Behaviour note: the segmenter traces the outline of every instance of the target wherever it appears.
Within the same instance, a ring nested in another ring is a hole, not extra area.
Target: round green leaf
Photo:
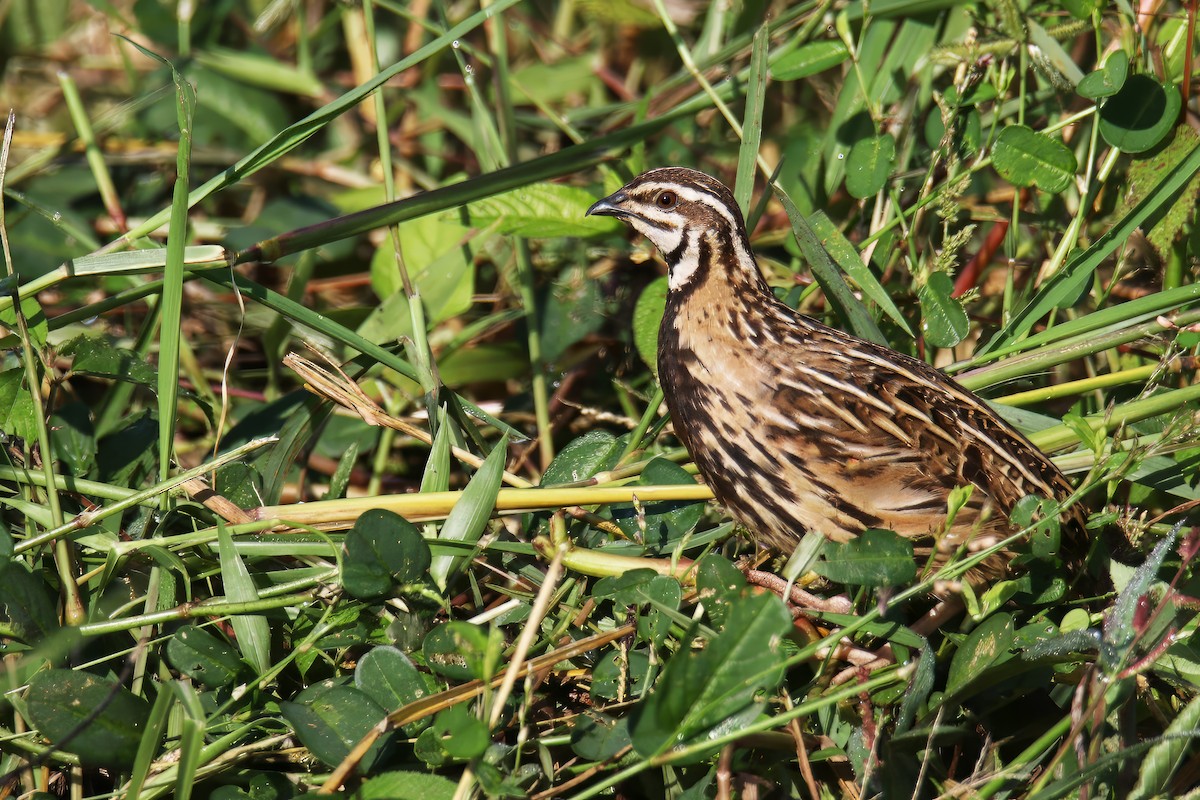
[[[900,586],[912,581],[916,574],[916,563],[913,544],[910,540],[888,530],[869,529],[859,536],[844,543],[827,542],[825,549],[826,559],[814,564],[814,571],[838,583],[873,587]]]
[[[658,341],[660,325],[664,314],[668,289],[668,277],[662,276],[649,283],[639,297],[634,309],[633,322],[633,333],[635,346],[639,355],[657,377],[657,363]]]
[[[1109,99],[1101,108],[1099,130],[1102,137],[1108,144],[1130,153],[1144,152],[1158,145],[1168,134],[1178,121],[1182,103],[1178,88],[1161,84],[1148,75],[1135,75],[1128,78],[1117,94]]]
[[[1076,172],[1077,164],[1074,154],[1061,142],[1023,125],[1014,125],[1004,128],[999,134],[993,147],[993,165],[1000,175],[1014,185],[1026,187],[1036,185],[1046,192],[1057,193],[1068,188]]]
[[[280,702],[280,710],[302,743],[321,761],[331,766],[339,764],[368,731],[383,719],[387,712],[365,693],[355,687],[319,685],[306,690],[296,697],[296,702]],[[362,771],[369,772],[391,737],[383,737],[374,743],[361,764]]]
[[[922,311],[922,331],[928,343],[938,347],[952,347],[964,339],[969,331],[969,320],[961,303],[953,297],[953,282],[949,275],[943,272],[936,272],[930,275],[926,283],[918,287],[918,297]]]
[[[614,718],[600,713],[590,713],[583,716],[571,731],[571,748],[579,756],[588,761],[602,761],[613,757],[630,743],[628,727],[628,717]]]
[[[167,657],[173,667],[194,680],[208,687],[216,687],[228,685],[234,681],[243,664],[236,648],[205,629],[197,626],[188,626],[179,629],[169,641],[167,647]]]
[[[426,574],[431,562],[431,554],[427,543],[414,525],[393,512],[381,509],[371,509],[360,515],[344,541],[343,584],[350,594],[363,600],[380,596],[388,592],[394,581],[405,583],[417,582]]]
[[[487,634],[477,626],[465,622],[453,621],[434,628],[425,638],[422,649],[426,662],[433,671],[453,680],[484,679],[488,639]]]
[[[1128,76],[1129,56],[1124,50],[1117,50],[1109,55],[1102,67],[1085,76],[1076,87],[1076,91],[1082,96],[1089,99],[1095,99],[1114,96],[1124,85]]]
[[[450,757],[459,760],[467,760],[482,755],[490,744],[487,725],[469,711],[468,706],[460,703],[452,706],[437,714],[433,723],[433,735],[440,737],[441,746]]]
[[[412,661],[398,648],[386,646],[379,646],[374,648],[360,660],[355,670],[355,685],[364,691],[383,708],[394,710],[428,696],[433,690],[431,677],[418,671]],[[404,726],[405,733],[411,737],[429,724],[423,720]]]
[[[849,51],[844,42],[839,39],[830,39],[810,42],[779,58],[770,68],[770,74],[775,80],[786,81],[795,80],[811,76],[841,64],[849,58]]]
[[[86,765],[118,770],[132,766],[150,713],[150,705],[115,682],[89,673],[62,669],[52,669],[37,673],[32,677],[25,700],[30,720],[44,736],[64,751],[78,755]]]
[[[889,134],[859,140],[852,147],[847,157],[846,172],[846,189],[852,196],[861,199],[875,195],[885,184],[894,164],[896,156],[895,139]]]

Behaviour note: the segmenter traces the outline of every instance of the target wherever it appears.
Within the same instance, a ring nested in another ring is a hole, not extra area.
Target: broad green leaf
[[[1182,102],[1178,88],[1173,85],[1164,85],[1148,75],[1134,75],[1129,77],[1119,91],[1105,102],[1100,111],[1099,133],[1108,144],[1130,153],[1140,153],[1150,150],[1164,140],[1178,120]]]
[[[25,385],[23,368],[15,367],[0,373],[0,430],[9,435],[18,437],[30,442],[36,440],[37,432],[35,416],[36,412],[32,397]]]
[[[180,628],[167,643],[167,658],[175,669],[207,687],[227,686],[235,680],[243,665],[236,649],[227,642],[202,627],[192,625]]]
[[[430,549],[417,527],[393,512],[382,509],[371,509],[361,514],[345,538],[342,579],[347,592],[360,599],[371,599],[386,594],[394,584],[412,583],[423,579],[431,563]]]
[[[814,563],[814,571],[838,583],[874,587],[901,586],[912,581],[916,574],[917,565],[912,541],[891,531],[868,529],[859,536],[844,543],[827,542],[825,549],[826,560]]]
[[[980,677],[988,667],[1010,658],[1015,636],[1015,628],[1012,614],[998,613],[988,618],[972,631],[958,648],[951,662],[946,684],[946,694],[959,695],[970,683]]]
[[[444,522],[439,533],[439,541],[476,543],[485,529],[494,509],[496,497],[501,485],[507,454],[508,438],[506,433],[493,447],[492,451],[465,488]],[[461,562],[462,556],[439,554],[432,558],[428,573],[439,587],[445,588],[454,565]]]
[[[659,501],[655,502],[615,505],[610,508],[613,520],[629,537],[658,552],[663,552],[697,525],[703,511],[704,503],[697,501]],[[634,485],[695,485],[695,478],[676,463],[662,458],[655,458],[644,468]]]
[[[478,757],[486,751],[490,743],[487,724],[471,713],[466,704],[459,703],[438,713],[427,736],[437,737],[439,744],[449,757],[458,760],[466,760]]]
[[[611,701],[624,701],[641,696],[650,673],[650,658],[645,649],[633,649],[624,654],[616,650],[609,651],[599,658],[592,671],[590,693],[593,699]]]
[[[903,330],[912,336],[908,323],[895,305],[887,291],[880,283],[853,245],[838,229],[823,211],[816,211],[809,220],[813,230],[819,238],[822,245],[840,268],[849,276],[866,296],[875,303]]]
[[[434,691],[433,680],[428,674],[418,671],[411,660],[398,647],[378,646],[371,649],[359,662],[355,670],[355,685],[364,691],[383,708],[393,710],[426,697]],[[428,720],[420,720],[403,727],[406,735],[413,736],[429,725]]]
[[[540,327],[543,345],[543,358],[552,363],[557,361],[574,345],[585,337],[601,329],[609,319],[609,303],[598,281],[591,278],[582,266],[569,266],[560,272],[549,288],[549,292],[540,306]]]
[[[500,234],[535,238],[596,236],[615,233],[622,228],[620,221],[609,217],[585,216],[586,211],[596,201],[591,193],[583,188],[551,183],[535,183],[470,203],[467,207],[472,223],[478,226],[487,226],[497,223]]]
[[[435,672],[453,680],[486,679],[488,642],[488,635],[477,626],[464,622],[452,621],[433,628],[425,638],[421,648],[426,664]]]
[[[952,297],[953,289],[953,282],[949,275],[943,272],[932,272],[926,282],[918,287],[917,292],[922,311],[921,329],[928,343],[936,347],[952,347],[962,341],[969,332],[969,320],[961,302]]]
[[[573,440],[560,451],[543,474],[541,484],[544,487],[587,480],[600,471],[614,466],[622,451],[623,444],[608,431],[594,429]]]
[[[76,754],[86,765],[111,769],[127,768],[133,763],[150,711],[148,703],[114,682],[86,672],[62,669],[40,671],[31,678],[25,700],[30,720],[43,736],[65,751]]]
[[[993,146],[993,165],[1000,175],[1014,185],[1026,187],[1035,185],[1047,192],[1054,193],[1062,192],[1070,186],[1077,168],[1077,163],[1073,152],[1061,142],[1023,125],[1010,125],[1001,130]]]
[[[305,689],[291,702],[281,702],[279,706],[283,716],[292,727],[298,739],[317,758],[329,766],[335,766],[342,762],[359,741],[386,716],[386,711],[364,692],[354,687],[323,683]],[[358,766],[368,774],[391,739],[392,735],[385,735],[374,743]]]
[[[56,608],[57,600],[49,585],[38,573],[31,572],[22,561],[10,562],[4,557],[4,565],[0,570],[0,620],[27,644],[35,644],[57,633],[60,629]],[[8,538],[8,548],[11,556],[11,538]]]
[[[665,310],[669,282],[667,276],[660,276],[647,285],[638,298],[633,315],[633,336],[636,349],[640,357],[657,377],[658,365],[657,359],[659,331]]]
[[[653,642],[658,647],[672,620],[663,610],[676,611],[682,599],[682,588],[675,578],[661,575],[651,569],[636,569],[619,576],[605,578],[597,583],[593,595],[596,599],[611,597],[618,607],[635,607],[649,606],[648,613],[638,614],[638,626],[640,638]]]
[[[21,310],[24,316],[31,343],[36,350],[45,346],[49,329],[49,323],[40,305],[35,297],[30,296],[22,299],[21,304]],[[0,331],[6,329],[15,336],[19,329],[11,301],[6,305],[0,308]],[[6,337],[4,341],[4,348],[15,346],[15,339]]]
[[[52,446],[55,455],[71,473],[77,477],[82,477],[90,471],[95,462],[97,447],[94,428],[91,419],[89,406],[81,401],[61,405],[50,418],[49,426]]]
[[[439,775],[420,772],[397,771],[384,773],[368,779],[360,785],[354,793],[356,800],[451,800],[455,795],[456,783]]]
[[[893,168],[896,156],[895,139],[889,134],[861,139],[853,145],[846,159],[846,187],[851,196],[861,199],[873,196],[883,188]]]
[[[1129,56],[1124,50],[1116,50],[1107,57],[1103,65],[1086,76],[1077,84],[1076,91],[1083,97],[1094,100],[1113,96],[1119,92],[1124,85],[1128,76]]]
[[[630,744],[630,737],[627,716],[613,717],[597,712],[592,712],[581,716],[578,723],[571,728],[571,749],[580,757],[588,761],[603,761],[611,758]]]
[[[739,729],[760,714],[767,694],[778,685],[783,676],[782,640],[791,627],[791,617],[778,597],[771,594],[744,595],[729,605],[725,628],[702,649],[682,648],[670,659],[654,689],[633,711],[630,726],[633,745],[640,755],[647,757],[663,752],[673,746],[700,740],[719,732],[726,734]]]
[[[780,81],[789,81],[808,77],[839,65],[849,58],[849,51],[844,42],[839,39],[830,39],[810,42],[779,58],[771,65],[770,72],[773,78]]]

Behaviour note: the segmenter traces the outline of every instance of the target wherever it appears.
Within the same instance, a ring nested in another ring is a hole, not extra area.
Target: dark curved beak
[[[622,208],[620,204],[624,203],[629,198],[622,189],[607,197],[602,199],[591,205],[585,214],[585,216],[597,215],[619,217],[628,216],[629,212]]]

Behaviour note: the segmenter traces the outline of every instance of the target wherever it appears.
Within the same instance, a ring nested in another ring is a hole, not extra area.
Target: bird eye
[[[668,210],[674,207],[678,203],[678,198],[675,192],[668,190],[663,190],[655,198],[656,205],[661,209]]]

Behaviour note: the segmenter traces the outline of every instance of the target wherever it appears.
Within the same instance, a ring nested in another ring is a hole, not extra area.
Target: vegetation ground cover
[[[1193,504],[1197,496],[1197,202],[1200,147],[1192,111],[1195,16],[1186,7],[1064,2],[547,3],[329,2],[101,3],[19,0],[0,4],[0,105],[11,111],[0,156],[3,360],[0,364],[0,648],[0,792],[3,796],[289,798],[322,792],[367,797],[1157,797],[1191,793],[1198,782]],[[647,245],[584,210],[644,168],[668,164],[698,166],[733,185],[769,281],[781,298],[815,317],[935,363],[990,400],[1071,476],[1090,518],[1086,552],[1071,551],[1031,497],[1018,511],[1013,574],[986,588],[956,581],[988,553],[963,553],[934,573],[883,532],[840,550],[809,544],[768,566],[821,594],[847,593],[854,612],[794,618],[778,598],[749,589],[740,570],[756,549],[711,503],[665,419],[652,365],[666,282]],[[926,637],[907,627],[949,581],[963,591],[967,613]],[[887,648],[896,663],[868,671],[845,660]]]

